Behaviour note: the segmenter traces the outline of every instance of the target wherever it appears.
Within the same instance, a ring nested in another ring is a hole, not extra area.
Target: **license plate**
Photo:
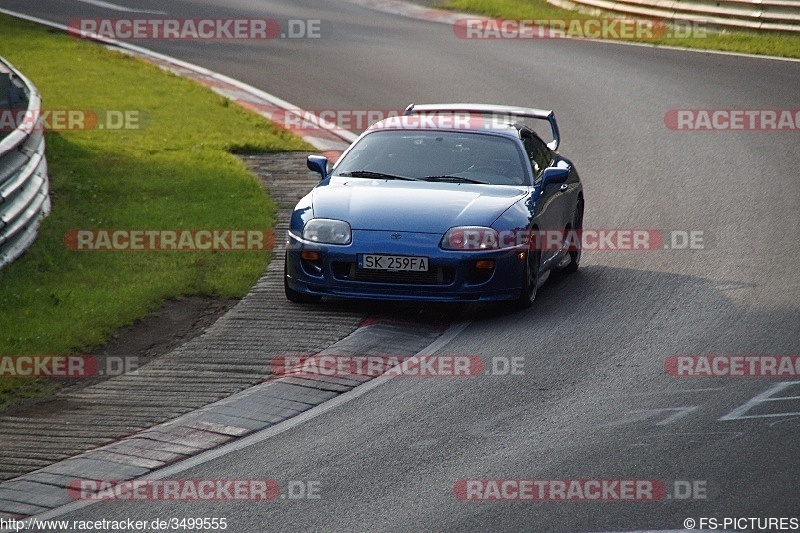
[[[416,256],[403,256],[364,254],[359,256],[358,264],[359,268],[376,270],[399,271],[428,271],[428,258]]]

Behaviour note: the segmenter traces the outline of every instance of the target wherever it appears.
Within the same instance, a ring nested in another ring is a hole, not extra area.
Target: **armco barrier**
[[[654,18],[669,21],[686,21],[699,24],[735,29],[768,30],[794,32],[800,32],[800,0],[547,0],[551,4],[568,9],[585,8],[604,10],[647,18]]]
[[[0,269],[12,262],[24,252],[35,239],[39,222],[50,210],[49,186],[45,153],[44,129],[41,125],[41,97],[33,84],[4,59],[0,56],[0,113],[16,116],[25,116],[24,120],[17,121],[16,128],[11,131],[0,127]]]

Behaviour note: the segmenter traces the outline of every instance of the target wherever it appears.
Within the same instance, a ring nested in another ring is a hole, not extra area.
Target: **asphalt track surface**
[[[67,519],[227,517],[231,531],[302,530],[465,530],[592,531],[683,528],[686,517],[800,517],[800,378],[682,378],[665,375],[664,360],[672,354],[782,355],[800,353],[800,171],[800,131],[676,131],[666,128],[663,117],[671,109],[800,109],[800,63],[584,41],[542,40],[463,41],[448,26],[385,14],[348,2],[290,1],[163,2],[120,0],[117,4],[166,12],[168,17],[260,17],[322,20],[320,39],[230,42],[156,41],[136,43],[232,76],[307,109],[398,109],[410,102],[472,101],[554,108],[563,134],[561,152],[576,163],[586,188],[586,227],[704,231],[704,250],[615,251],[587,252],[577,275],[547,282],[530,311],[470,310],[468,324],[439,349],[439,354],[475,354],[484,357],[524,357],[524,375],[391,380],[245,448],[198,463],[174,477],[187,478],[268,478],[278,480],[285,495],[290,480],[319,482],[320,499],[280,498],[271,502],[104,502],[70,512]],[[658,479],[673,497],[655,501],[460,501],[452,489],[461,479]],[[0,6],[63,23],[74,17],[137,16],[71,0],[1,0]],[[707,489],[705,499],[679,499],[674,481],[698,482]],[[769,390],[773,401],[745,404]]]

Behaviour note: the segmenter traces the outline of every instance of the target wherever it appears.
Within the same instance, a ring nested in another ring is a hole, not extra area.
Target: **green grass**
[[[197,84],[120,53],[0,15],[1,54],[38,86],[45,109],[139,110],[150,118],[145,128],[138,130],[49,131],[46,135],[53,212],[42,224],[38,240],[20,259],[0,271],[0,355],[84,353],[106,341],[114,331],[148,314],[166,300],[184,295],[241,296],[253,285],[269,261],[271,252],[82,252],[67,250],[62,239],[70,229],[97,228],[173,229],[178,228],[264,229],[273,225],[276,208],[257,181],[231,151],[313,150],[301,140]],[[0,409],[18,398],[50,393],[54,387],[50,383],[27,379],[0,378]]]
[[[754,54],[796,58],[800,58],[800,36],[783,32],[762,32],[731,30],[723,32],[705,29],[705,37],[648,39],[639,41],[651,44]],[[555,7],[544,0],[447,0],[437,7],[454,10],[470,12],[498,18],[521,19],[543,19],[548,18],[567,19],[588,18],[588,15]],[[609,17],[621,17],[622,15],[608,14]]]

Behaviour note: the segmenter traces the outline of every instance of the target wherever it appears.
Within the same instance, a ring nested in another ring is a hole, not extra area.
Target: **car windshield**
[[[521,185],[527,183],[523,156],[513,139],[483,133],[427,131],[377,131],[362,138],[358,143],[336,166],[334,175],[382,179],[406,179],[461,183],[476,183],[502,185]]]

